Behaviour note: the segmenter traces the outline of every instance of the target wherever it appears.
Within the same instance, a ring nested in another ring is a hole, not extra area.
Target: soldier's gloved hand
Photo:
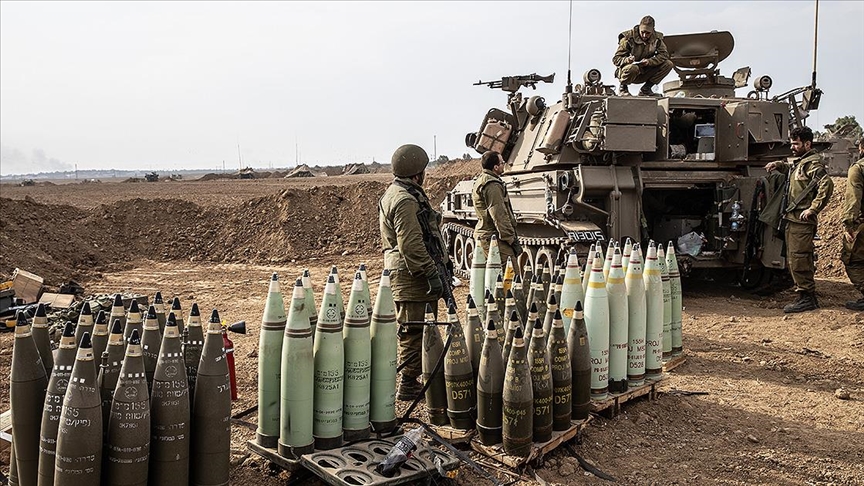
[[[514,253],[517,259],[523,253],[523,249],[519,243],[518,241],[513,241],[515,242],[511,245],[514,251]]]
[[[436,271],[432,276],[427,277],[427,281],[428,285],[427,295],[434,296],[441,296],[443,293],[443,285],[439,276]]]

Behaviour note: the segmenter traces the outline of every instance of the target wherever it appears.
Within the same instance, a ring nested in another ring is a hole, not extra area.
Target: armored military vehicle
[[[635,241],[675,241],[681,270],[686,274],[705,270],[737,279],[745,288],[764,285],[786,268],[775,229],[759,222],[758,215],[773,190],[762,167],[768,162],[790,157],[789,131],[802,124],[809,111],[818,107],[821,91],[813,84],[771,97],[772,78],[759,76],[746,96],[736,96],[736,89],[747,86],[750,68],[740,68],[731,78],[721,75],[718,66],[733,50],[734,40],[730,32],[713,32],[664,37],[679,79],[664,83],[662,95],[655,97],[617,96],[611,86],[603,85],[599,69],[586,71],[581,85],[568,82],[561,100],[549,105],[541,96],[524,97],[519,88],[553,81],[553,76],[514,76],[483,84],[508,92],[507,109],[489,109],[476,132],[466,135],[466,144],[478,152],[499,151],[506,161],[505,181],[518,222],[518,232],[524,251],[518,263],[556,261],[561,251],[577,245],[581,257],[590,243],[630,237]],[[476,219],[471,197],[472,181],[462,181],[442,201],[445,237],[458,274],[467,275],[474,247],[473,230]]]

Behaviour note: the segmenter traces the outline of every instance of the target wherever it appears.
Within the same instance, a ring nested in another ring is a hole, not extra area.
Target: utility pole
[[[239,166],[239,170],[242,170],[243,168],[241,152],[240,148],[240,144],[238,142],[238,156]]]

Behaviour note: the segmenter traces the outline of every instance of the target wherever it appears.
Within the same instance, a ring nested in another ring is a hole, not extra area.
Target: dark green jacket
[[[791,178],[789,186],[785,219],[792,222],[815,225],[817,222],[801,220],[800,216],[803,211],[809,209],[818,215],[827,205],[833,192],[833,181],[827,174],[827,169],[823,162],[820,154],[812,150],[800,157],[789,162],[776,162],[775,169]],[[817,180],[815,187],[810,190],[808,194],[801,196],[813,180]],[[795,202],[800,196],[800,200],[796,205]]]
[[[862,215],[862,204],[864,204],[864,157],[850,166],[847,174],[846,191],[845,195],[843,217],[842,221],[846,230],[854,231],[861,222],[860,219]]]
[[[618,36],[619,40],[618,48],[613,57],[613,64],[617,67],[616,76],[620,75],[620,70],[628,64],[627,58],[632,55],[637,62],[647,58],[649,67],[659,66],[669,59],[669,54],[661,32],[655,31],[648,41],[643,41],[639,33],[639,26],[637,25],[631,29],[623,32]]]
[[[472,191],[472,200],[478,219],[474,232],[474,238],[479,241],[489,241],[494,234],[500,240],[512,246],[517,241],[516,226],[517,222],[509,198],[504,181],[492,171],[484,169],[482,173],[475,179]]]
[[[409,178],[401,178],[397,177],[385,192],[379,203],[379,226],[381,234],[385,268],[391,271],[390,279],[394,300],[402,302],[427,302],[437,300],[441,295],[428,295],[428,279],[438,274],[435,264],[424,245],[422,228],[417,216],[422,204],[426,206],[429,226],[434,232],[433,237],[438,238],[441,248],[445,248],[440,231],[441,217],[431,206],[422,188]],[[422,200],[417,200],[404,186],[406,185],[418,189]]]

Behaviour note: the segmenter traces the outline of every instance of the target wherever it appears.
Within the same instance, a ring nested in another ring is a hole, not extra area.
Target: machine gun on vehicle
[[[510,93],[514,93],[522,87],[530,87],[535,90],[538,82],[550,83],[554,82],[555,73],[547,76],[540,76],[535,73],[528,75],[506,76],[497,81],[479,81],[472,85],[486,85],[491,88],[499,88]]]

